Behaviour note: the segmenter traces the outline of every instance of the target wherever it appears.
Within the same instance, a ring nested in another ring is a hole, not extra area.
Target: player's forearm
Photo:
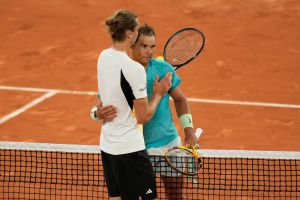
[[[163,97],[159,94],[154,94],[150,100],[149,103],[149,111],[148,115],[149,119],[147,120],[150,120],[154,114],[156,110],[158,105],[160,102],[162,98]]]
[[[183,93],[178,90],[177,89],[177,93],[174,93],[173,91],[173,96],[176,111],[180,121],[180,123],[184,131],[185,136],[184,143],[187,144],[193,144],[197,143],[197,139],[194,134],[193,122],[192,119],[191,110],[187,99]]]
[[[144,123],[148,122],[153,116],[157,108],[158,104],[159,104],[162,97],[160,94],[154,94],[149,101],[147,116],[147,118],[145,122]]]
[[[145,106],[142,112],[141,112],[140,108],[139,110],[138,113],[136,109],[136,117],[139,124],[144,124],[148,122],[152,117],[153,116],[160,101],[162,97],[161,95],[155,94],[154,94],[147,104]]]
[[[191,114],[191,112],[189,104],[187,98],[183,97],[182,98],[175,100],[174,101],[176,111],[179,118],[184,115],[187,114]],[[193,134],[194,132],[194,131],[193,127],[183,127],[185,135],[189,134]]]
[[[188,102],[187,98],[183,97],[179,99],[174,99],[174,103],[176,111],[178,117],[182,116],[184,114],[191,113],[190,107]]]

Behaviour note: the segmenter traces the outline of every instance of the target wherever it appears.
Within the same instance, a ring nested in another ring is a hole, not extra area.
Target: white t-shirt
[[[98,89],[103,105],[112,105],[116,107],[117,111],[117,115],[112,122],[107,122],[102,126],[100,140],[100,147],[104,152],[115,155],[129,153],[139,151],[145,149],[144,139],[141,126],[137,122],[134,112],[133,105],[133,100],[147,97],[146,82],[146,73],[144,67],[140,64],[134,61],[124,52],[118,51],[112,48],[110,48],[101,52],[101,53],[98,59]]]

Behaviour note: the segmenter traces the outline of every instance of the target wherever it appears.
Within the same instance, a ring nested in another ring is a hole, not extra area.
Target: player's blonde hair
[[[137,20],[137,15],[134,13],[130,11],[124,10],[118,10],[110,17],[106,20],[106,24],[108,28],[108,31],[114,41],[124,41],[126,37],[124,33],[128,30],[134,31],[134,30],[138,24],[136,18]]]

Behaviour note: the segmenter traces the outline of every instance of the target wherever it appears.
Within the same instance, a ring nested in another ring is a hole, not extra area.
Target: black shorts
[[[125,154],[117,155],[112,155],[101,151],[102,160],[104,171],[104,176],[107,184],[109,196],[114,197],[121,196],[122,200],[138,200],[140,196],[144,200],[151,200],[157,198],[156,185],[155,178],[155,174],[149,158],[148,154],[146,150]]]

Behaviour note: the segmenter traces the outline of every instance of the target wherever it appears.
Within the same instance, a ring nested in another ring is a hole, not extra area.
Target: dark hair
[[[154,27],[152,27],[147,24],[143,24],[145,25],[140,26],[138,31],[138,35],[136,41],[137,42],[141,34],[142,35],[151,36],[155,36],[155,32],[153,28]]]
[[[137,25],[137,20],[136,22],[137,15],[132,12],[125,10],[120,10],[116,12],[115,12],[113,16],[112,16],[106,20],[106,24],[108,28],[108,31],[114,41],[124,41],[125,39],[125,32],[128,30],[134,31]]]

